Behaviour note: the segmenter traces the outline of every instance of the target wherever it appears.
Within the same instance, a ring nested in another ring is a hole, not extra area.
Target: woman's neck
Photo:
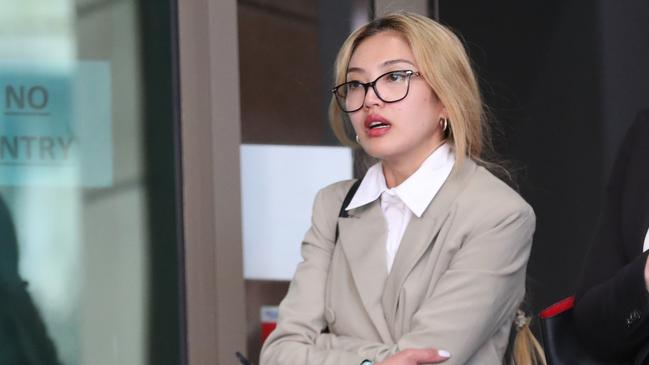
[[[382,160],[381,164],[387,187],[389,188],[393,188],[401,184],[413,174],[414,174],[427,158],[439,148],[445,141],[441,141],[441,143],[437,144],[429,153],[423,154],[417,158],[388,159]]]
[[[414,173],[417,169],[419,165],[415,166],[410,166],[403,164],[399,164],[389,163],[386,161],[382,161],[382,166],[383,172],[386,182],[387,188],[393,188],[399,185]]]

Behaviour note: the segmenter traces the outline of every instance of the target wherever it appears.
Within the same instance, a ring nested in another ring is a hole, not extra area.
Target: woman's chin
[[[382,160],[391,155],[390,154],[390,153],[383,148],[378,148],[374,146],[369,146],[365,147],[364,145],[363,149],[366,154],[373,158],[380,160]]]

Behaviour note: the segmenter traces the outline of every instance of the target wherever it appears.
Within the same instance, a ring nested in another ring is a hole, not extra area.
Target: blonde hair
[[[530,328],[531,318],[527,316],[523,310],[518,309],[514,323],[515,335],[511,355],[511,365],[547,365],[547,361],[542,346],[533,334]]]
[[[485,147],[490,150],[490,134],[477,81],[462,43],[454,33],[440,24],[424,16],[406,12],[398,12],[376,19],[353,32],[342,45],[337,57],[334,70],[335,85],[346,82],[348,64],[355,49],[362,41],[376,34],[386,31],[392,31],[401,35],[411,48],[423,78],[435,93],[448,112],[449,126],[448,140],[454,148],[458,166],[466,156],[482,164],[488,164],[482,160]],[[346,129],[347,115],[339,108],[333,96],[329,108],[329,116],[333,131],[342,144],[352,146],[356,145],[347,134]]]

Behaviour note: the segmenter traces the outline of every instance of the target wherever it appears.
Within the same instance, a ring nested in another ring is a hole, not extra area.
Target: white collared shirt
[[[387,187],[381,163],[374,164],[367,172],[353,198],[345,209],[350,210],[370,203],[381,197],[381,207],[386,220],[388,231],[386,246],[386,260],[388,272],[390,271],[405,230],[413,214],[418,218],[420,218],[450,174],[455,162],[455,157],[449,146],[445,143],[434,151],[421,165],[414,173],[399,185],[391,189]]]
[[[647,251],[649,248],[649,230],[648,230],[645,236],[643,247],[643,252]]]

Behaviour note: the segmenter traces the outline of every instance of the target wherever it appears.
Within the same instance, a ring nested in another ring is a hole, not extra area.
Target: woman
[[[646,258],[649,253],[649,171],[649,109],[640,113],[628,132],[614,166],[608,186],[603,216],[598,232],[586,258],[576,297],[575,316],[577,327],[584,344],[603,359],[622,364],[649,364],[649,263]]]
[[[315,200],[311,227],[302,244],[302,259],[285,299],[281,302],[278,325],[262,348],[261,365],[288,364],[418,364],[442,362],[449,364],[501,364],[515,312],[524,295],[525,272],[535,225],[535,216],[529,205],[504,183],[482,167],[488,164],[481,159],[488,134],[477,83],[460,40],[450,31],[430,19],[415,14],[397,13],[376,20],[353,32],[340,49],[336,64],[336,84],[330,110],[333,127],[340,139],[345,141],[344,123],[351,123],[359,146],[380,162],[369,169],[345,210],[348,218],[336,218],[353,181],[338,182],[321,190]]]

